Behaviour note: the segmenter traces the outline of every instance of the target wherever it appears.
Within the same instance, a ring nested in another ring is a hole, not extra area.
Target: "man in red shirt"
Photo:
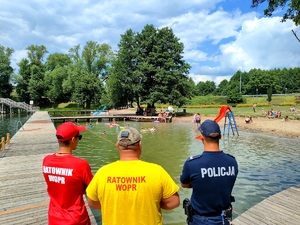
[[[66,122],[58,126],[56,133],[59,145],[58,151],[55,153],[44,158],[42,168],[44,177],[47,184],[47,189],[50,200],[48,212],[48,225],[64,225],[66,224],[71,225],[91,225],[83,197],[85,191],[93,176],[89,165],[87,161],[73,156],[72,151],[76,149],[79,141],[83,136],[79,134],[86,129],[84,126],[77,126],[71,122]]]

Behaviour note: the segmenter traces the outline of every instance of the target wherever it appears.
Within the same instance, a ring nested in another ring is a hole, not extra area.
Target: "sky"
[[[252,0],[164,0],[70,0],[66,1],[60,0],[0,0],[0,45],[15,49],[11,59],[13,67],[18,70],[17,64],[23,58],[27,57],[26,47],[33,45],[44,45],[50,54],[57,53],[67,54],[69,49],[77,45],[83,46],[89,41],[95,41],[101,44],[105,43],[110,45],[114,51],[118,50],[118,45],[122,34],[131,29],[135,32],[141,32],[146,25],[150,24],[159,29],[165,27],[171,28],[176,37],[184,44],[184,60],[192,66],[189,76],[197,83],[201,81],[214,81],[217,85],[224,79],[229,80],[238,70],[247,72],[252,69],[259,68],[264,70],[300,67],[300,44],[290,30],[294,30],[300,37],[300,26],[296,27],[292,21],[280,22],[283,11],[276,11],[270,19],[262,14],[267,4],[260,4],[258,8],[251,9]]]

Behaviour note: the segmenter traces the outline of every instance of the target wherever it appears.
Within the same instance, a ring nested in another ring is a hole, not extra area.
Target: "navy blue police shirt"
[[[201,215],[209,213],[216,213],[228,208],[231,203],[230,198],[232,191],[238,172],[238,165],[236,159],[232,156],[221,151],[215,152],[208,152],[204,151],[201,155],[193,156],[187,159],[183,167],[183,170],[180,179],[181,183],[186,184],[191,183],[193,190],[191,198],[191,204],[196,213]]]

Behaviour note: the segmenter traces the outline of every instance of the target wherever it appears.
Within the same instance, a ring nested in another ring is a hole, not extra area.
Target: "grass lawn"
[[[281,117],[289,116],[290,119],[296,119],[300,120],[300,111],[295,113],[288,111],[292,107],[290,106],[274,106],[260,107],[256,107],[256,112],[254,112],[252,106],[250,107],[232,107],[231,109],[235,116],[239,116],[243,117],[247,116],[256,117],[263,117],[262,113],[262,109],[263,107],[266,112],[272,109],[276,111],[279,110],[283,113]],[[220,108],[187,108],[186,111],[187,115],[192,115],[196,113],[201,113],[199,114],[209,116],[214,115],[218,115],[219,113]]]

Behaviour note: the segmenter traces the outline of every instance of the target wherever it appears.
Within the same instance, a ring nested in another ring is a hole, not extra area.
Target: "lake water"
[[[235,185],[233,191],[236,201],[233,205],[235,211],[234,218],[259,202],[272,195],[300,183],[300,156],[299,151],[300,139],[289,139],[239,131],[239,136],[226,135],[221,139],[220,144],[221,149],[225,152],[235,156],[239,164],[239,174]],[[174,179],[177,184],[180,185],[180,176],[184,162],[189,156],[203,153],[203,144],[199,141],[195,140],[195,136],[199,134],[195,124],[178,122],[174,123],[159,123],[125,122],[138,129],[156,127],[157,131],[142,133],[142,139],[143,149],[141,159],[147,161],[162,165]],[[97,123],[93,122],[92,127],[83,132],[83,138],[74,154],[86,159],[90,164],[94,174],[99,167],[119,159],[118,151],[115,146],[118,130],[114,127],[105,126],[105,122]],[[182,206],[170,211],[163,211],[164,224],[175,225],[184,225],[186,218]],[[7,130],[3,131],[3,124],[10,124],[8,130],[14,130],[20,118],[15,118],[2,116],[0,131],[1,134],[6,134]],[[181,200],[191,195],[191,190],[180,188],[179,193]],[[99,211],[94,211],[97,221],[101,220]],[[106,131],[106,135],[102,135],[103,131]],[[123,121],[119,125],[124,126]],[[10,123],[5,120],[12,120]]]
[[[30,114],[0,114],[0,138],[3,137],[7,138],[6,137],[6,135],[8,132],[11,136],[12,137],[23,125],[30,117]]]
[[[300,156],[299,151],[300,139],[293,139],[281,138],[239,131],[239,136],[226,135],[221,139],[220,144],[221,149],[230,154],[235,156],[239,164],[239,174],[233,191],[236,201],[233,205],[235,211],[234,218],[259,202],[272,195],[283,190],[300,183]],[[146,123],[128,122],[129,125],[138,129],[156,127],[157,131],[143,133],[142,143],[143,145],[142,160],[153,162],[162,165],[171,175],[179,186],[180,184],[180,176],[184,162],[189,156],[199,154],[203,152],[203,143],[194,139],[200,133],[194,124],[175,122],[177,123]],[[93,172],[97,172],[98,168],[119,158],[118,151],[115,146],[118,130],[114,127],[105,126],[105,123],[92,123],[92,127],[83,133],[83,138],[75,154],[87,159],[91,165]],[[186,218],[183,211],[182,206],[170,211],[164,211],[164,224],[177,225],[184,225]],[[191,190],[180,188],[179,192],[181,200],[191,195]],[[101,134],[106,130],[106,135]],[[96,217],[100,217],[98,212]]]

